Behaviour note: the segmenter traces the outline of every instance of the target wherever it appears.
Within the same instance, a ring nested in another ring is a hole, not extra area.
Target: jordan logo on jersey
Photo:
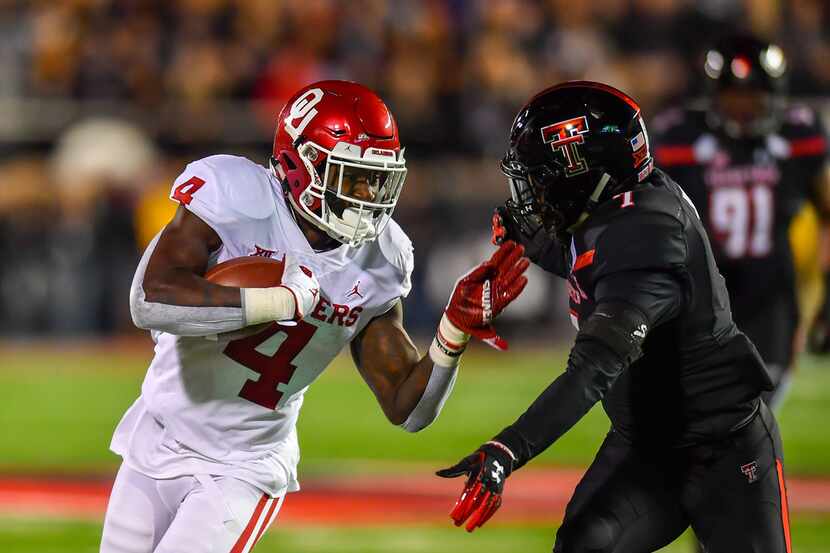
[[[353,288],[346,294],[346,299],[352,298],[352,297],[356,296],[362,299],[364,298],[359,289],[360,283],[359,279],[355,284]]]
[[[254,245],[255,251],[248,256],[256,256],[270,258],[274,257],[275,251],[263,248],[257,245]]]

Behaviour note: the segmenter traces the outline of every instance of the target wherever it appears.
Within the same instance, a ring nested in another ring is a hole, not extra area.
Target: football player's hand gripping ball
[[[506,479],[512,471],[514,460],[510,450],[498,442],[488,442],[453,466],[436,472],[439,477],[452,478],[464,475],[468,477],[465,486],[450,515],[457,527],[467,522],[465,527],[468,533],[481,526],[492,517],[501,505],[503,488]]]
[[[293,320],[297,321],[308,315],[317,303],[320,287],[319,283],[311,270],[290,258],[285,257],[285,266],[282,278],[281,286],[287,289],[293,294],[295,301],[295,311]]]
[[[506,350],[508,346],[507,342],[497,334],[492,323],[508,304],[518,297],[528,282],[524,274],[529,265],[529,260],[523,257],[524,248],[513,241],[505,241],[492,257],[461,277],[456,283],[445,311],[446,316],[453,325],[463,332],[479,339],[499,350]]]
[[[286,325],[293,325],[311,312],[315,306],[318,299],[320,286],[312,271],[307,267],[300,265],[297,261],[286,256],[283,260],[284,267],[279,285],[265,288],[242,288],[242,302],[245,315],[246,326],[252,326],[273,321]]]

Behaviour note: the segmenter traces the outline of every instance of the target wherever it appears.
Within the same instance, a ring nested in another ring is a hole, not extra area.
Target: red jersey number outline
[[[230,342],[223,351],[223,354],[252,371],[259,373],[258,380],[248,379],[243,386],[238,395],[245,399],[268,409],[275,409],[284,394],[279,388],[280,384],[288,384],[298,367],[291,363],[312,338],[318,327],[300,319],[295,326],[285,326],[273,323],[261,332],[251,336]],[[280,332],[285,333],[287,337],[272,356],[265,355],[255,349]]]

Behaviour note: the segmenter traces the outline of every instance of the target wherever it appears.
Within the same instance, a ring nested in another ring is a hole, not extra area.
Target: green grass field
[[[303,460],[300,468],[305,474],[332,469],[333,462],[348,469],[350,461],[423,461],[439,464],[455,460],[511,422],[563,368],[564,354],[515,350],[500,355],[478,348],[465,357],[458,383],[439,420],[420,434],[411,435],[389,424],[347,357],[340,357],[308,391],[299,423]],[[119,460],[107,449],[112,430],[127,407],[137,397],[150,352],[142,355],[24,352],[0,355],[0,419],[3,423],[5,439],[0,441],[0,473],[82,473],[114,471]],[[789,474],[830,476],[830,431],[822,424],[830,414],[830,362],[816,358],[805,358],[780,417]],[[589,463],[609,424],[599,406],[534,463],[581,466]]]
[[[408,434],[386,422],[374,399],[345,356],[340,358],[308,392],[299,425],[302,450],[301,477],[338,470],[399,469],[403,462],[426,471],[457,459],[512,421],[560,371],[565,360],[562,353],[516,349],[501,355],[479,348],[466,355],[454,394],[436,424],[416,435]],[[102,354],[14,349],[13,353],[0,351],[0,420],[4,429],[0,447],[0,474],[108,474],[115,470],[120,460],[107,449],[112,430],[122,414],[138,394],[151,349],[143,353],[112,353]],[[330,527],[286,528],[276,527],[268,533],[258,551],[291,551],[300,553],[447,552],[549,551],[553,538],[553,527],[491,525],[473,535],[448,527],[427,526],[339,528]],[[830,433],[823,424],[830,412],[830,365],[814,357],[803,360],[793,390],[780,416],[789,474],[830,476]],[[69,521],[0,520],[0,552],[97,552],[100,525]],[[598,407],[534,463],[579,466],[588,464],[609,423]],[[801,518],[794,519],[794,550],[803,553],[830,551],[830,518]],[[692,548],[683,540],[664,551],[689,552]]]

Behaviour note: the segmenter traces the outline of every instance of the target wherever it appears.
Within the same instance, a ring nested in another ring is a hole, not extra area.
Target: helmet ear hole
[[[297,167],[289,155],[282,154],[281,159],[282,157],[281,161],[291,170],[295,170],[298,168]]]

